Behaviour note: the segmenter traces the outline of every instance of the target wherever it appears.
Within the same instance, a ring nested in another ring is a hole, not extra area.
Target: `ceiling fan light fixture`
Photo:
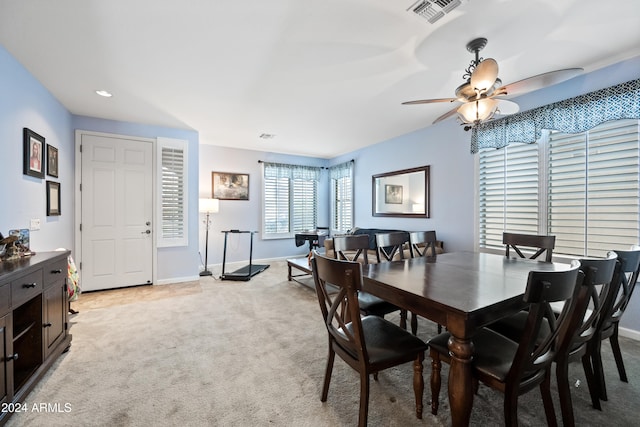
[[[460,106],[457,110],[460,120],[468,124],[477,124],[488,119],[492,118],[496,111],[498,106],[498,101],[491,98],[485,98],[466,103]]]
[[[483,94],[489,92],[495,85],[496,81],[498,78],[498,64],[494,59],[489,58],[482,61],[477,65],[470,78],[470,83],[476,93]]]

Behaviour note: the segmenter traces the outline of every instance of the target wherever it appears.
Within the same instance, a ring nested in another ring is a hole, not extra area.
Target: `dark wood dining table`
[[[494,321],[514,313],[524,308],[523,298],[529,270],[563,271],[569,268],[569,264],[553,263],[516,258],[508,258],[502,255],[470,252],[450,252],[431,257],[423,257],[363,266],[363,290],[386,300],[400,307],[445,326],[450,333],[449,349],[452,355],[448,380],[448,390],[452,423],[453,427],[469,425],[473,400],[471,364],[473,354],[473,336],[478,329]]]

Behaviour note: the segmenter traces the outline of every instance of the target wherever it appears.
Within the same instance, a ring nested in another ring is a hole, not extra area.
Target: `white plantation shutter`
[[[609,250],[626,249],[640,242],[640,162],[639,121],[635,118],[604,123],[586,132],[571,134],[552,131],[538,143],[529,145],[513,144],[502,150],[484,150],[479,154],[479,248],[501,249],[502,230],[534,234],[556,235],[555,255],[603,257]],[[527,147],[541,146],[545,156],[539,156],[535,151],[527,152]],[[544,189],[545,194],[540,194],[538,187]]]
[[[158,247],[183,246],[188,245],[187,224],[187,181],[186,177],[187,163],[187,141],[164,138],[158,138],[159,188],[159,201],[157,235],[157,243]]]
[[[582,256],[603,256],[611,249],[626,249],[639,242],[639,227],[640,215],[639,202],[640,158],[637,120],[621,120],[603,124],[585,133],[571,134],[552,132],[549,138],[549,180],[548,184],[549,234],[557,235],[555,253]]]
[[[289,178],[265,178],[264,185],[264,235],[285,234],[289,234],[290,231],[289,227],[290,223],[289,218],[289,203],[290,197],[289,182]]]
[[[502,236],[503,231],[532,234],[538,234],[539,214],[538,202],[539,198],[539,178],[538,155],[539,148],[537,144],[513,144],[500,150],[492,149],[481,151],[479,157],[479,247],[487,249],[503,249]]]
[[[293,233],[308,230],[312,230],[317,228],[317,181],[313,180],[307,180],[297,179],[293,181]]]
[[[263,208],[263,238],[280,238],[291,237],[298,232],[317,228],[317,197],[320,168],[272,163],[264,163]]]
[[[343,233],[353,228],[353,170],[354,162],[350,161],[330,168],[330,173],[332,200],[332,223],[331,225],[332,233]]]

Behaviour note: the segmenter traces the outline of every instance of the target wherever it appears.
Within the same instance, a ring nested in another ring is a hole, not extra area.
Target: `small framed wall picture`
[[[46,188],[47,216],[57,216],[61,215],[61,204],[60,183],[51,181],[46,181]]]
[[[58,149],[51,145],[47,144],[47,175],[58,178]]]
[[[237,173],[217,172],[213,171],[212,174],[212,197],[221,200],[249,200],[249,174]]]
[[[24,146],[23,151],[23,156],[24,160],[23,167],[23,173],[27,175],[39,178],[44,178],[45,171],[44,164],[45,138],[29,129],[24,127],[23,138],[23,142]]]

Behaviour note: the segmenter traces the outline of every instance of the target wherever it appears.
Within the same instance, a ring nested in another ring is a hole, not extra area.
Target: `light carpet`
[[[7,426],[349,426],[358,424],[359,376],[337,357],[327,403],[319,402],[327,354],[327,338],[310,278],[306,286],[286,280],[286,262],[274,262],[269,269],[246,282],[221,281],[207,276],[198,283],[144,287],[144,297],[122,300],[119,305],[103,306],[99,304],[101,292],[80,296],[97,302],[82,306],[81,312],[71,318],[73,339],[70,351],[62,356],[26,399],[27,407],[41,403],[58,403],[59,412],[38,412],[31,410],[15,414]],[[623,338],[622,343],[630,384],[619,382],[608,344],[603,345],[610,399],[600,412],[592,409],[581,365],[571,365],[570,378],[582,384],[572,389],[577,425],[637,425],[637,404],[640,400],[640,343]],[[408,364],[382,372],[378,381],[371,381],[369,426],[437,426],[450,424],[446,385],[444,380],[439,416],[430,415],[430,359],[425,360],[424,420],[416,420],[412,386],[412,365]],[[503,425],[501,394],[482,386],[474,400],[471,425]],[[519,417],[521,426],[546,425],[539,391],[535,390],[520,398]],[[437,331],[433,323],[420,318],[419,335],[425,341]],[[443,378],[447,378],[448,366],[443,365]],[[399,317],[392,315],[389,319],[396,322]],[[556,413],[561,416],[556,399]]]

